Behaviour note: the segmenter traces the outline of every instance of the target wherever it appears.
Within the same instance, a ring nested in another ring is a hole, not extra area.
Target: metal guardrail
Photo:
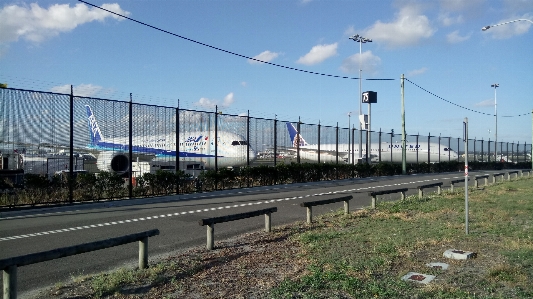
[[[479,186],[478,181],[478,179],[484,179],[484,186],[488,186],[488,180],[489,176],[488,174],[486,175],[479,175],[474,177],[475,187],[476,188],[480,187]]]
[[[14,257],[0,260],[0,267],[3,271],[3,299],[17,299],[17,268],[23,266],[65,257],[89,252],[117,246],[139,241],[139,269],[145,269],[148,265],[148,238],[159,234],[159,230],[156,229],[123,236],[104,240],[81,244],[73,246],[60,248],[52,250]]]
[[[438,193],[440,196],[441,192],[441,188],[443,184],[443,182],[437,182],[439,183],[435,183],[423,185],[417,187],[419,192],[419,198],[422,198],[423,196],[423,189],[427,188],[438,187]]]
[[[206,248],[211,251],[214,247],[214,224],[244,219],[254,217],[265,214],[265,231],[270,233],[271,229],[271,213],[277,212],[277,207],[270,208],[248,212],[223,216],[208,218],[206,218],[199,220],[199,225],[203,226],[207,225],[207,239]]]
[[[347,214],[349,213],[349,200],[353,199],[353,196],[349,196],[341,197],[337,198],[321,200],[308,202],[304,202],[299,205],[302,207],[306,207],[307,209],[307,223],[310,224],[312,223],[312,207],[315,206],[322,205],[339,202],[342,201],[344,202],[344,213]]]
[[[454,190],[454,185],[457,183],[464,183],[465,181],[465,179],[457,179],[459,180],[454,180],[450,181],[450,191],[453,192]],[[467,180],[470,181],[470,179]]]
[[[409,191],[408,190],[408,188],[401,188],[397,189],[386,190],[376,191],[372,191],[367,194],[372,197],[372,201],[371,206],[372,209],[375,209],[377,197],[379,195],[389,194],[396,193],[401,193],[401,200],[404,200],[405,198],[405,192]]]

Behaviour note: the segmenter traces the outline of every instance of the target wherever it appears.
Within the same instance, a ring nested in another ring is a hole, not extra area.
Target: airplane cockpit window
[[[247,142],[245,141],[233,141],[232,144],[233,146],[238,145],[247,145]]]
[[[449,151],[449,148],[444,148],[444,151]]]

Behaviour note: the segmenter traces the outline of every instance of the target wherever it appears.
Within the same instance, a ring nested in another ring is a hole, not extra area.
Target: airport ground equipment
[[[26,255],[13,257],[0,260],[0,267],[3,271],[3,299],[16,299],[17,295],[16,291],[17,285],[17,269],[18,267],[70,256],[108,248],[138,241],[139,243],[139,269],[145,269],[148,265],[148,238],[160,234],[158,229],[151,230],[109,239],[60,248]]]
[[[375,209],[377,197],[378,195],[382,195],[396,193],[401,193],[401,198],[402,200],[405,199],[405,192],[409,191],[408,190],[408,188],[400,188],[398,189],[385,190],[377,191],[373,191],[368,193],[368,195],[372,197],[372,201],[371,206],[372,209]]]
[[[207,238],[206,249],[210,250],[214,249],[214,224],[244,219],[259,216],[265,214],[265,231],[270,233],[271,229],[271,214],[277,211],[277,207],[270,208],[248,212],[210,218],[206,218],[199,220],[199,225],[203,226],[207,225]]]
[[[347,196],[322,200],[306,202],[301,203],[300,206],[302,207],[306,207],[307,213],[307,223],[310,224],[312,223],[312,207],[315,206],[322,205],[339,202],[342,201],[344,202],[344,213],[345,215],[349,213],[349,201],[354,197],[350,195],[351,196]]]

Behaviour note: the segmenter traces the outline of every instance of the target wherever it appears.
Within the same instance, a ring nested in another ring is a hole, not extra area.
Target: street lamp
[[[490,86],[494,88],[495,98],[495,161],[497,161],[497,131],[498,133],[497,126],[497,105],[496,90],[499,86],[499,84],[495,83]]]
[[[361,124],[362,96],[362,74],[361,76],[362,71],[361,67],[362,53],[362,45],[363,43],[372,42],[372,40],[361,36],[357,34],[350,37],[348,38],[356,42],[360,43],[359,70],[359,124],[359,156],[358,158],[360,162],[362,159],[362,128]]]
[[[482,29],[482,31],[485,31],[493,27],[507,24],[520,21],[526,21],[532,23],[533,23],[533,21],[532,20],[524,19],[519,19],[511,21],[510,21],[493,25],[484,26]]]
[[[518,19],[516,20],[510,21],[493,25],[489,25],[482,28],[482,31],[485,31],[491,28],[492,27],[503,25],[515,22],[521,21],[525,21],[529,22],[533,24],[533,21],[528,19]],[[532,135],[532,154],[533,152],[533,133]],[[495,88],[495,94],[496,92],[496,88],[499,86],[497,86],[492,85],[490,86]],[[532,159],[532,169],[533,167],[533,157]],[[495,105],[496,103],[496,94],[495,96]],[[533,124],[533,118],[532,120],[532,126]],[[533,115],[533,110],[532,112],[532,117]],[[533,126],[532,129],[533,131]],[[496,83],[495,85],[497,85]]]

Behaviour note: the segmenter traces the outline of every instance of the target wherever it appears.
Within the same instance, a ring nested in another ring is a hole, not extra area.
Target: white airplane
[[[314,161],[318,161],[318,144],[308,144],[291,123],[287,122],[287,126],[292,145],[288,150],[295,153],[299,147],[301,158]],[[402,162],[402,148],[401,144],[391,144],[387,142],[383,142],[380,149],[379,144],[375,143],[371,143],[371,155],[370,153],[371,162],[379,162],[379,154],[381,151],[381,162]],[[406,163],[428,162],[428,143],[415,143],[406,142]],[[429,143],[429,157],[431,163],[438,162],[440,157],[440,161],[458,160],[458,154],[449,147],[435,143]],[[359,150],[357,145],[353,147],[348,144],[338,144],[338,151],[339,161],[347,162],[351,161],[353,153],[354,159],[358,159],[359,154]],[[320,144],[320,162],[336,162],[337,149],[337,144]],[[366,155],[366,146],[363,147],[361,156],[365,159]]]
[[[121,174],[129,171],[129,144],[127,136],[107,140],[102,133],[90,106],[86,105],[91,142],[87,147],[100,151],[96,163],[99,170],[115,172]],[[215,131],[197,131],[195,132],[180,132],[179,149],[178,158],[180,162],[185,161],[204,163],[206,169],[215,169]],[[256,160],[256,153],[248,144],[244,137],[232,133],[218,130],[217,166],[221,168],[247,165],[248,147],[250,162]],[[155,156],[154,160],[159,161],[163,160],[176,162],[176,139],[174,134],[161,136],[132,136],[132,153]]]

